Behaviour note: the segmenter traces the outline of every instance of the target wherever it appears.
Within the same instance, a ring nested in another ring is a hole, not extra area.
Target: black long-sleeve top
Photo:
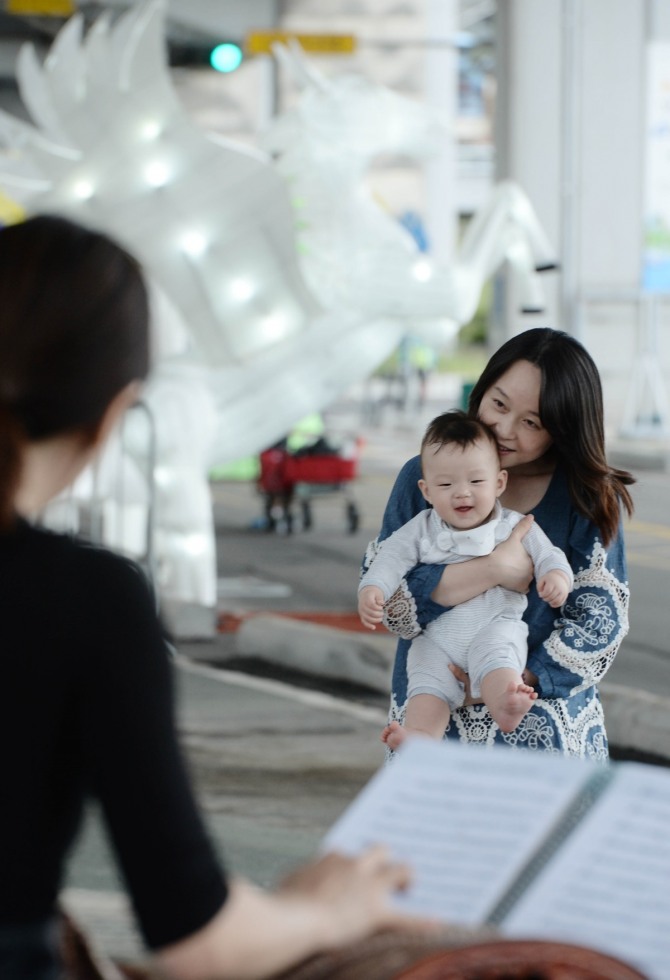
[[[50,916],[56,903],[65,857],[79,826],[87,794],[98,798],[147,946],[155,948],[177,941],[207,923],[227,899],[226,881],[199,815],[175,735],[171,665],[150,590],[140,569],[122,557],[22,523],[0,540],[0,926],[31,922]]]

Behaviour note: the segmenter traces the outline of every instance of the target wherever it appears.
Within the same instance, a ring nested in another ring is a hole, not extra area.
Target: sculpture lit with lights
[[[535,267],[552,265],[552,252],[524,193],[511,182],[495,188],[490,204],[472,220],[455,262],[445,267],[420,254],[410,234],[375,202],[365,185],[366,170],[377,153],[429,154],[444,135],[443,124],[431,110],[360,77],[325,78],[294,51],[277,51],[283,65],[300,78],[303,88],[298,107],[273,121],[262,149],[253,150],[197,128],[178,101],[168,71],[164,33],[164,0],[148,0],[114,20],[103,14],[84,36],[82,17],[74,15],[59,32],[43,65],[30,44],[22,47],[16,67],[19,90],[33,125],[0,111],[0,138],[12,151],[1,165],[0,184],[31,213],[51,210],[110,232],[140,258],[151,282],[156,364],[145,395],[156,421],[157,452],[155,534],[159,586],[164,596],[213,607],[216,601],[216,554],[207,474],[211,466],[256,453],[279,439],[307,414],[326,408],[358,381],[367,377],[396,348],[411,322],[411,333],[443,346],[474,313],[484,282],[507,260],[516,268],[528,305],[542,305]],[[289,187],[291,196],[300,198],[301,229],[297,243]]]

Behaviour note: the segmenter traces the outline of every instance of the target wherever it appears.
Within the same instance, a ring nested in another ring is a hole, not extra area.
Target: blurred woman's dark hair
[[[147,292],[139,263],[110,237],[58,216],[40,215],[0,230],[0,528],[12,521],[12,499],[20,473],[21,445],[26,441],[38,441],[60,434],[80,432],[83,439],[93,441],[99,424],[113,398],[132,381],[145,379],[149,370],[149,317]]]

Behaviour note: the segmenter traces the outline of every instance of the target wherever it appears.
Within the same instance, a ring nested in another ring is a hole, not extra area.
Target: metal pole
[[[560,295],[561,317],[563,329],[578,337],[582,330],[577,301],[579,262],[579,172],[581,60],[581,34],[579,18],[580,0],[562,0],[562,125],[561,158],[562,181],[561,188],[561,262]]]
[[[494,125],[495,181],[500,181],[510,176],[510,111],[512,76],[510,63],[511,59],[510,49],[512,32],[510,24],[512,13],[510,6],[511,0],[498,0],[496,13],[495,48],[496,96],[494,110]],[[507,338],[506,324],[508,299],[507,278],[505,270],[501,270],[494,276],[492,284],[493,296],[489,320],[488,345],[491,352],[499,348]]]

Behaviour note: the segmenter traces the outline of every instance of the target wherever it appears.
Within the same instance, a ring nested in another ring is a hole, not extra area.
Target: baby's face
[[[507,480],[507,472],[500,469],[499,458],[494,445],[483,437],[470,446],[463,448],[454,443],[445,444],[436,450],[435,446],[427,446],[422,455],[423,479],[418,482],[425,498],[433,507],[440,518],[453,528],[465,530],[479,526],[488,520],[494,508],[496,499],[503,493]]]

